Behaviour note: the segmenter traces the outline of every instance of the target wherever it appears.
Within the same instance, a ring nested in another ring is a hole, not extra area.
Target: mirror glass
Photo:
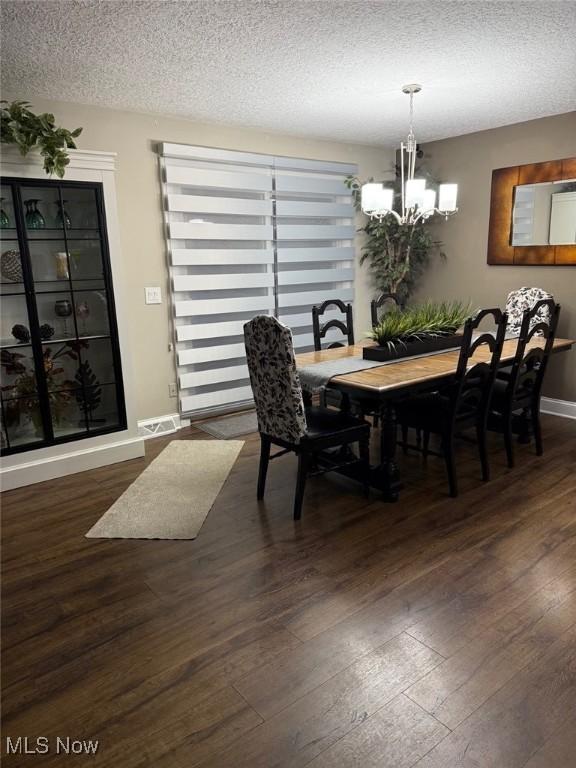
[[[514,204],[512,217],[511,246],[551,245],[565,245],[576,244],[576,179],[548,182],[516,186],[514,190]]]

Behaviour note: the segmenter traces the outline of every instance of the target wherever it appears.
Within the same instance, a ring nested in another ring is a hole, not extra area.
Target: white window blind
[[[243,324],[258,314],[273,314],[291,328],[297,353],[313,348],[311,307],[330,298],[353,300],[354,262],[354,212],[351,195],[343,183],[347,175],[357,173],[356,165],[289,158],[167,143],[159,145],[171,284],[180,410],[183,415],[222,410],[248,403],[252,400],[243,342]],[[327,336],[326,345],[337,336]]]

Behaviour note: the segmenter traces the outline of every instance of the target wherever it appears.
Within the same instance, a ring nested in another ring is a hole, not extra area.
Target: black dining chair
[[[341,331],[346,341],[334,341],[327,345],[328,349],[354,345],[354,336],[352,306],[350,303],[346,304],[338,299],[325,301],[321,305],[312,307],[312,317],[314,349],[319,352],[322,348],[322,342],[328,331],[335,328]],[[322,389],[319,395],[321,406],[332,406],[338,408],[349,408],[349,400],[339,392]],[[322,324],[322,317],[331,306],[337,307],[342,314],[342,319],[333,318]]]
[[[327,348],[333,348],[345,346],[350,346],[354,344],[354,336],[352,306],[350,303],[346,304],[338,299],[325,301],[319,306],[312,306],[312,313],[314,348],[319,352],[322,348],[322,341],[328,331],[335,328],[341,331],[346,340],[346,344],[340,341],[335,341],[329,344]],[[331,306],[337,307],[343,315],[343,319],[331,319],[325,323],[322,323],[322,317]]]
[[[464,326],[463,339],[454,381],[439,391],[410,398],[397,405],[397,416],[402,428],[404,446],[406,445],[408,428],[421,429],[423,434],[422,454],[426,457],[429,452],[429,439],[431,432],[440,436],[442,454],[445,460],[451,496],[456,497],[458,493],[454,446],[456,434],[475,427],[482,470],[482,480],[489,481],[489,466],[486,442],[486,424],[490,399],[504,341],[507,316],[498,308],[481,310],[474,317],[467,320]],[[474,332],[486,317],[493,317],[496,332],[481,332],[475,336]],[[487,359],[474,362],[473,357],[480,347],[485,347],[489,352]]]
[[[494,386],[488,417],[488,429],[503,433],[508,466],[514,467],[513,436],[515,431],[521,434],[525,434],[527,422],[532,425],[537,455],[542,455],[543,449],[540,419],[540,401],[543,383],[557,328],[561,306],[552,299],[543,299],[535,303],[531,308],[524,311],[515,354],[512,364],[499,369]],[[539,342],[537,346],[531,345],[533,339]]]
[[[403,305],[396,293],[382,293],[377,298],[372,300],[370,304],[371,318],[371,324],[373,328],[379,323],[383,315],[390,311],[394,311],[403,309]]]
[[[244,325],[244,336],[250,380],[255,402],[261,446],[257,494],[259,500],[263,499],[269,460],[290,452],[294,452],[299,460],[294,505],[294,520],[300,519],[305,486],[307,477],[354,464],[360,471],[365,491],[368,492],[370,475],[369,450],[370,426],[368,422],[349,413],[318,407],[305,407],[295,361],[291,331],[272,316],[258,316]],[[358,458],[351,450],[327,453],[327,449],[347,447],[358,442]],[[272,444],[280,446],[283,450],[273,456],[269,455]]]

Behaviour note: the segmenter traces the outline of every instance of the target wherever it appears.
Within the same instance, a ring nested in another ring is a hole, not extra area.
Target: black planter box
[[[424,355],[428,353],[451,349],[459,348],[462,344],[463,337],[460,333],[455,335],[433,337],[429,339],[403,343],[397,342],[393,348],[389,348],[386,346],[367,346],[363,348],[363,358],[367,360],[381,361],[383,362],[418,355]]]

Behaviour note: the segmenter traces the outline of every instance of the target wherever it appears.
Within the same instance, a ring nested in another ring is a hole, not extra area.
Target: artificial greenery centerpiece
[[[369,268],[374,282],[379,292],[396,294],[403,304],[411,292],[418,278],[432,255],[444,256],[442,249],[442,243],[433,237],[428,220],[422,217],[415,225],[399,224],[394,216],[389,215],[380,219],[368,217],[364,226],[358,230],[365,233],[366,240],[362,248],[360,264],[369,261]],[[345,181],[346,186],[351,190],[356,211],[361,212],[361,188],[364,182],[353,176],[349,176]],[[401,206],[401,177],[400,168],[396,166],[393,186],[395,209],[399,210]],[[437,188],[437,182],[421,167],[418,171],[419,178],[426,178],[427,188]],[[375,181],[370,177],[369,182]]]
[[[471,305],[458,301],[451,302],[429,302],[403,310],[396,308],[384,315],[380,322],[369,332],[369,337],[376,341],[381,346],[393,350],[399,346],[405,346],[413,342],[421,342],[453,335],[461,327],[471,314]]]
[[[70,163],[66,149],[76,149],[75,139],[81,134],[83,128],[78,128],[72,131],[55,126],[55,116],[49,113],[35,114],[28,108],[32,105],[24,101],[15,101],[10,103],[6,101],[0,101],[0,139],[2,143],[17,145],[22,156],[26,156],[32,149],[37,148],[44,159],[43,165],[46,173],[50,175],[54,174],[60,178],[64,176],[66,166]]]

